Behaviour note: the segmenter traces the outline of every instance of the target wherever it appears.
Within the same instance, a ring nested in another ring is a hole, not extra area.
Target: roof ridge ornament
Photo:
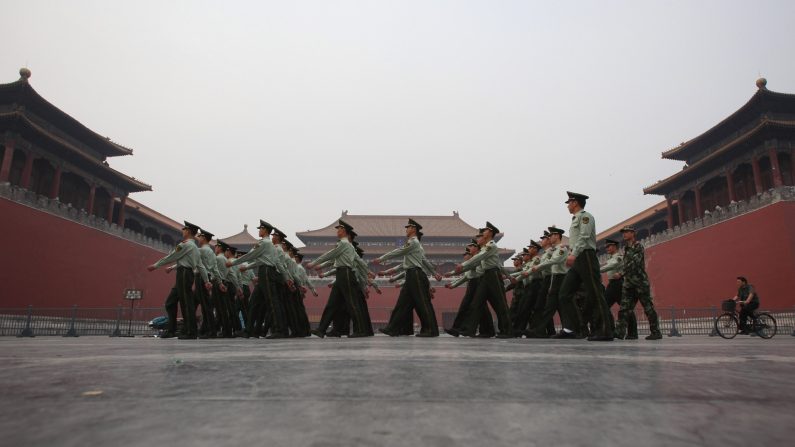
[[[28,80],[31,76],[31,70],[25,67],[21,67],[19,71],[20,76],[20,80],[25,81],[23,82],[28,82]]]
[[[757,79],[755,83],[758,89],[763,90],[767,90],[766,83],[767,85],[767,81],[766,78],[762,77],[761,77]]]

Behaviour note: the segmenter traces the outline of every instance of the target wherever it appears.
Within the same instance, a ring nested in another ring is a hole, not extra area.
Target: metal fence
[[[42,336],[141,336],[154,335],[157,331],[150,328],[148,323],[154,318],[165,315],[164,308],[81,308],[76,306],[69,308],[0,308],[0,336],[17,336],[21,337]],[[722,312],[719,307],[703,308],[670,308],[657,308],[662,334],[673,337],[687,335],[714,335],[714,321]],[[795,335],[795,307],[788,309],[775,309],[763,310],[771,313],[777,321],[778,335]],[[385,327],[392,308],[370,307],[369,312],[375,330]],[[440,327],[450,327],[458,309],[438,308],[436,312]],[[649,334],[648,322],[642,309],[638,307],[636,313],[639,335]],[[319,322],[323,309],[311,306],[307,311],[313,327]],[[556,327],[560,328],[559,320],[555,319]],[[415,327],[419,325],[415,317]]]

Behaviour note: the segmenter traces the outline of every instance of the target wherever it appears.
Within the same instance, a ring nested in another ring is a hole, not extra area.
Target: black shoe
[[[586,339],[589,341],[613,341],[615,337],[611,336],[607,336],[593,335],[589,337]]]
[[[434,337],[438,337],[438,334],[424,333],[420,332],[415,334],[415,337],[429,338]]]
[[[549,338],[556,339],[576,339],[578,338],[575,332],[566,332],[561,330],[561,331],[554,335]]]
[[[547,339],[550,337],[546,334],[538,334],[528,331],[527,330],[524,334],[525,337],[529,339]]]
[[[164,332],[159,338],[167,339],[168,338],[172,338],[176,337],[175,333],[170,331],[166,331],[168,332]]]
[[[399,335],[382,328],[379,328],[378,331],[383,334],[387,335],[391,337],[396,337]]]
[[[327,335],[323,332],[317,329],[312,329],[310,332],[311,334],[316,336],[322,339],[323,338]]]
[[[450,329],[444,329],[445,333],[455,337],[459,337],[460,336],[460,332],[457,330],[453,328],[448,328]]]
[[[188,334],[183,334],[176,337],[180,340],[189,340],[193,339],[193,340],[197,339],[197,337],[196,335]]]
[[[213,336],[212,338],[210,334],[201,334],[197,337],[200,339],[205,339],[214,338]]]
[[[626,340],[637,340],[638,338],[638,336],[636,335],[629,335],[624,338]]]
[[[348,335],[348,338],[360,338],[369,337],[370,335],[366,333],[354,333],[350,335]]]
[[[479,333],[477,336],[477,338],[491,338],[495,336],[495,334],[483,333]],[[498,338],[500,338],[499,336]]]
[[[514,336],[512,334],[508,333],[501,333],[495,336],[497,337],[495,338],[502,339],[514,338]]]
[[[326,333],[325,336],[335,338],[341,338],[342,334],[339,332],[333,330]]]
[[[269,339],[279,339],[288,338],[288,336],[284,334],[271,334],[264,338]]]
[[[661,333],[657,332],[658,333],[653,333],[646,337],[644,338],[647,340],[659,340],[663,338]]]

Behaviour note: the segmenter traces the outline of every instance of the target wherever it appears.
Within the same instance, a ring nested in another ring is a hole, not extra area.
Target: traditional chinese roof
[[[478,229],[463,221],[456,211],[446,216],[388,215],[355,215],[343,212],[340,218],[354,227],[360,238],[405,238],[405,228],[408,218],[412,218],[423,226],[422,232],[425,234],[425,238],[461,238],[470,239],[477,233]],[[336,238],[337,219],[326,226],[320,229],[296,233],[297,237],[305,243],[305,238]],[[503,234],[499,234],[494,240],[499,240]]]
[[[645,194],[657,194],[662,195],[674,190],[683,182],[695,178],[718,165],[730,162],[733,154],[740,152],[764,140],[778,136],[783,130],[790,136],[795,128],[795,120],[776,120],[763,118],[753,127],[748,129],[722,144],[712,148],[710,152],[690,165],[675,174],[648,187],[643,190]]]
[[[423,248],[427,257],[442,256],[446,256],[461,257],[464,250],[464,244],[460,246],[450,247],[437,247],[424,245]],[[321,255],[334,247],[334,244],[328,245],[316,245],[299,248],[300,252],[305,255],[312,257]],[[380,256],[396,248],[395,246],[375,246],[359,245],[364,250],[365,256]],[[500,258],[506,259],[514,254],[514,250],[503,248],[499,249]]]
[[[71,137],[77,142],[81,143],[103,157],[125,155],[130,155],[133,151],[91,130],[40,96],[32,87],[28,81],[30,70],[23,69],[19,71],[21,76],[18,81],[0,85],[0,104],[19,110],[21,109],[34,122],[55,127],[51,131],[58,133],[62,132],[64,137]]]
[[[218,237],[218,239],[232,246],[239,248],[243,248],[252,246],[258,242],[258,239],[251,235],[248,231],[248,225],[244,223],[244,227],[242,231],[236,234],[226,237]]]
[[[686,161],[696,158],[712,146],[725,144],[725,140],[732,140],[747,127],[755,127],[755,123],[759,122],[766,118],[776,119],[778,115],[795,113],[795,95],[771,91],[766,88],[767,81],[760,78],[757,82],[758,90],[745,105],[707,131],[692,139],[662,153],[662,158]]]

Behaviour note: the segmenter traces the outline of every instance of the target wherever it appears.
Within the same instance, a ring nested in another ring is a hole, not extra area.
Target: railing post
[[[78,335],[75,326],[76,317],[77,309],[77,305],[74,305],[72,311],[72,316],[71,321],[70,328],[64,336],[65,337],[78,337]]]
[[[712,328],[709,334],[710,338],[718,335],[717,331],[715,326],[717,321],[718,315],[717,307],[713,306],[712,305],[713,313]]]
[[[117,313],[116,326],[112,333],[111,333],[110,337],[119,337],[121,336],[120,327],[120,323],[122,315],[122,307],[118,305]]]
[[[681,337],[681,335],[677,328],[676,323],[675,312],[675,308],[673,305],[671,308],[671,329],[668,335],[670,337]]]
[[[793,330],[791,334],[791,336],[795,337],[795,325],[793,325]],[[795,321],[795,318],[794,319]]]
[[[17,337],[34,337],[33,331],[32,328],[32,305],[28,305],[28,314],[27,319],[26,326],[22,331]]]

